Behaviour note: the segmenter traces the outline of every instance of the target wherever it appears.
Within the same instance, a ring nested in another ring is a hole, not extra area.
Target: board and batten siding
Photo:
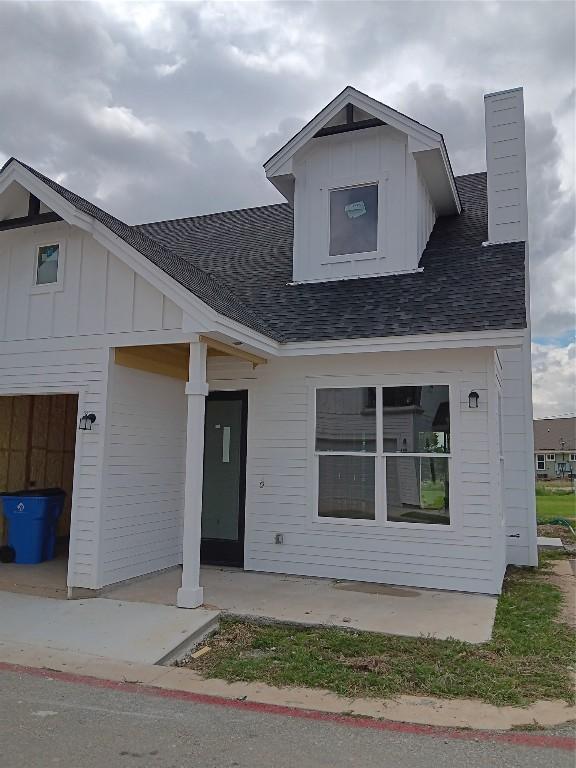
[[[257,368],[255,380],[249,383],[249,427],[246,516],[245,568],[254,570],[496,594],[502,586],[494,508],[494,483],[489,426],[488,391],[494,379],[494,356],[483,350],[452,351],[385,353],[277,359]],[[452,385],[454,418],[452,429],[453,454],[451,475],[453,527],[440,530],[410,529],[375,524],[358,525],[314,519],[312,474],[313,432],[310,425],[312,386],[343,385],[400,384],[414,374],[424,383],[445,381]],[[480,394],[480,406],[476,411],[468,408],[468,394],[472,388]],[[275,544],[276,533],[283,534],[283,544]]]
[[[387,125],[367,131],[343,133],[313,141],[294,158],[295,191],[294,206],[294,281],[312,281],[387,274],[415,270],[434,223],[435,215],[427,190],[408,145],[406,135]],[[377,252],[337,256],[329,256],[330,218],[330,189],[378,183],[378,237]]]
[[[98,243],[90,234],[62,222],[33,227],[11,230],[0,234],[0,341],[66,337],[138,331],[154,331],[182,328],[182,312],[174,303]],[[34,286],[36,251],[38,245],[60,243],[59,270],[63,270],[63,282],[60,289],[49,286]]]
[[[106,450],[103,484],[103,501],[101,543],[101,587],[182,563],[182,536],[185,470],[187,405],[183,381],[161,375],[139,371],[113,364],[110,372]]]
[[[503,493],[506,527],[507,563],[517,565],[537,565],[537,554],[535,545],[536,535],[536,522],[533,455],[531,444],[531,432],[527,432],[527,422],[532,429],[532,419],[530,401],[531,393],[527,392],[526,367],[529,363],[530,348],[527,344],[523,347],[498,350],[502,365],[502,435],[504,452]]]

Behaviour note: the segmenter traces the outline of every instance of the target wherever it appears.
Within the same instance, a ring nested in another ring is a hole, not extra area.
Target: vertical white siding
[[[526,367],[529,362],[530,349],[527,342],[523,347],[498,350],[502,365],[502,417],[504,460],[503,485],[503,493],[506,527],[507,563],[519,565],[537,565],[533,453],[531,447],[532,437],[527,432],[527,422],[531,422],[531,393],[527,392]]]
[[[257,380],[250,384],[246,525],[246,569],[492,593],[500,590],[501,578],[497,563],[493,501],[494,470],[491,461],[488,388],[494,377],[494,363],[488,351],[458,351],[348,355],[275,360],[257,369]],[[456,392],[455,410],[458,418],[452,429],[454,452],[451,481],[453,497],[452,516],[454,527],[449,530],[406,530],[383,525],[360,526],[314,520],[311,466],[313,447],[310,418],[311,377],[380,377],[381,383],[391,385],[405,374],[420,374],[424,384],[430,375],[440,376],[452,384]],[[473,411],[468,408],[468,393],[472,388],[480,394],[481,408]],[[284,545],[274,544],[275,533],[284,533]]]
[[[406,135],[387,126],[381,128],[336,135],[312,142],[295,161],[294,280],[299,281],[320,280],[386,274],[415,269],[418,262],[416,238],[410,238],[409,233],[415,232],[418,220],[415,163],[408,153]],[[378,250],[372,254],[329,257],[329,189],[376,182],[379,184],[379,217]],[[407,177],[407,162],[411,162],[415,177],[408,186]]]
[[[102,348],[73,350],[67,349],[44,351],[37,348],[27,352],[11,352],[0,344],[0,394],[79,393],[79,410],[94,412],[97,418],[92,431],[77,431],[72,516],[71,541],[68,574],[68,586],[92,588],[98,586],[98,554],[100,501],[107,379],[108,350]]]
[[[419,172],[417,178],[417,231],[418,235],[417,248],[418,258],[421,256],[426,246],[436,220],[436,214],[427,186]]]
[[[182,527],[184,496],[186,432],[186,400],[183,381],[114,365],[111,370],[103,496],[101,547],[101,586],[182,563]]]
[[[105,249],[90,235],[62,222],[33,227],[0,232],[0,341],[53,338],[135,331],[155,331],[182,328],[182,312],[176,305]],[[34,288],[34,267],[37,244],[60,243],[61,251],[59,268],[63,274],[63,282],[60,290]]]

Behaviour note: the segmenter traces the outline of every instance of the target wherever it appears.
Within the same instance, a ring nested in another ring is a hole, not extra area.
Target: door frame
[[[239,478],[238,539],[233,541],[224,539],[207,539],[201,538],[201,562],[204,564],[234,566],[244,568],[245,516],[247,460],[248,394],[248,390],[217,390],[210,391],[206,398],[206,405],[211,401],[225,401],[234,400],[241,401],[240,474]]]

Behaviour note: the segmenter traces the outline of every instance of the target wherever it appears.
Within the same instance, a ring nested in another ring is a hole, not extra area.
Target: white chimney
[[[523,88],[508,90],[485,95],[485,118],[488,208],[488,236],[490,244],[523,241],[528,240],[527,213],[527,199],[525,133]]]

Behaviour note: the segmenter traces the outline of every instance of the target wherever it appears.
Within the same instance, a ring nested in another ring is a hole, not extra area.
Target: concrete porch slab
[[[564,548],[564,546],[561,539],[552,537],[538,536],[537,539],[537,547],[545,549],[560,549]]]
[[[0,643],[17,643],[111,659],[151,664],[159,663],[198,641],[216,626],[218,611],[201,609],[186,611],[167,606],[98,598],[71,601],[0,592]]]
[[[444,639],[451,637],[471,643],[481,643],[490,640],[498,598],[493,596],[411,588],[266,573],[242,571],[238,569],[204,566],[200,581],[204,588],[205,607],[239,616],[312,625],[340,626],[345,628],[416,637],[423,635]],[[181,576],[179,568],[155,576],[151,576],[108,590],[108,597],[124,601],[137,600],[173,604]]]

